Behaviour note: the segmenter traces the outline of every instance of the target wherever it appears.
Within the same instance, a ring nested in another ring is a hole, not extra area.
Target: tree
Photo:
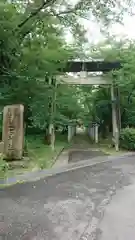
[[[111,39],[93,48],[95,49],[93,56],[109,61],[115,61],[117,60],[121,62],[122,66],[122,68],[117,71],[113,71],[109,73],[105,76],[104,77],[110,78],[118,86],[120,93],[120,101],[121,121],[122,127],[130,126],[133,127],[135,126],[135,72],[134,68],[135,60],[135,42],[133,41],[125,40],[127,41],[119,41],[119,42],[114,39]],[[112,119],[111,112],[110,89],[101,87],[98,87],[97,91],[95,91],[93,98],[93,118],[95,115],[95,108],[96,110],[96,117],[97,117],[102,120],[106,127],[107,126],[111,131],[111,123]],[[101,124],[103,130],[103,124]]]
[[[45,127],[50,118],[48,111],[50,108],[50,98],[52,98],[54,91],[54,86],[49,84],[48,80],[57,76],[59,66],[63,66],[69,59],[73,59],[82,56],[83,44],[85,41],[85,32],[84,28],[79,20],[89,17],[91,13],[96,17],[104,22],[109,23],[113,16],[115,21],[120,13],[113,11],[118,4],[115,0],[108,0],[99,3],[95,0],[92,2],[88,0],[80,0],[73,4],[63,0],[46,0],[20,1],[22,0],[7,1],[3,0],[0,4],[0,47],[1,51],[0,56],[0,73],[1,105],[3,106],[10,103],[23,103],[25,107],[25,121],[35,126],[40,125],[41,129]],[[88,115],[88,111],[86,111],[78,101],[78,97],[82,96],[82,92],[76,88],[66,88],[66,92],[64,89],[64,85],[63,87],[57,89],[57,112],[56,117],[57,123],[61,119],[62,122],[72,118],[75,119],[83,113]],[[72,45],[69,45],[66,40],[66,33],[67,29],[71,31],[75,40]],[[119,11],[125,11],[120,2]],[[67,112],[67,103],[69,107]]]

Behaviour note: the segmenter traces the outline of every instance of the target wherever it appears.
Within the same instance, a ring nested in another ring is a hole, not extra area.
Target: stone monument
[[[20,160],[22,157],[23,153],[24,135],[24,126],[23,122],[24,106],[22,105],[16,104],[18,105],[9,105],[4,107],[3,118],[3,127],[2,140],[4,143],[4,155],[5,159],[10,160]]]

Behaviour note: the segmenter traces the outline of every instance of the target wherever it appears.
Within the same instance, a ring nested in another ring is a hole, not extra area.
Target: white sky
[[[135,39],[135,16],[131,16],[125,15],[124,18],[124,25],[117,24],[117,23],[112,26],[109,30],[109,32],[112,34],[110,35],[115,35],[119,38],[123,39],[123,37],[125,37],[129,39]],[[104,38],[100,31],[100,28],[98,23],[97,22],[93,22],[85,20],[83,20],[85,28],[87,29],[87,36],[90,42],[95,43],[97,43],[103,40]]]
[[[109,30],[110,35],[114,35],[118,38],[121,39],[126,38],[131,39],[135,39],[135,5],[132,9],[132,14],[133,12],[134,16],[129,16],[126,12],[123,18],[123,25],[121,25],[117,23],[113,24],[111,28]],[[82,19],[81,18],[81,23],[83,24],[87,31],[87,38],[88,38],[90,43],[96,43],[100,42],[105,39],[103,35],[102,35],[100,31],[100,27],[97,21],[96,22],[96,18],[95,21],[88,20]],[[69,42],[71,38],[70,32],[67,37]],[[73,1],[77,1],[79,0],[75,0]]]

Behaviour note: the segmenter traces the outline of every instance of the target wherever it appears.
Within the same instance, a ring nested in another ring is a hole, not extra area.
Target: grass
[[[26,139],[27,146],[28,152],[28,156],[24,157],[24,159],[20,161],[18,161],[8,162],[8,170],[6,167],[6,171],[4,171],[4,167],[6,166],[7,168],[7,163],[5,161],[1,160],[0,160],[2,164],[0,164],[0,178],[12,177],[16,175],[22,174],[28,171],[34,171],[40,169],[49,168],[53,167],[52,166],[55,162],[58,155],[63,149],[67,144],[67,136],[58,134],[56,136],[55,147],[54,151],[52,150],[50,146],[44,144],[44,138],[42,135],[28,136]]]
[[[112,138],[110,137],[106,139],[99,139],[99,143],[98,144],[92,143],[92,146],[97,148],[101,150],[103,152],[109,155],[113,155],[115,156],[119,155],[123,153],[126,153],[127,151],[123,149],[120,148],[118,152],[114,149],[116,148],[112,146]]]
[[[69,144],[67,141],[67,135],[63,135],[57,134],[56,137],[55,145],[55,149],[53,152],[50,146],[44,144],[44,136],[42,135],[28,136],[26,139],[28,151],[28,156],[24,157],[25,158],[21,161],[10,162],[9,161],[8,166],[6,162],[2,160],[2,156],[1,155],[0,164],[0,178],[12,177],[16,175],[22,174],[28,171],[34,171],[39,169],[50,168],[51,168],[54,163],[55,163],[56,157],[61,152],[64,147],[70,148],[71,147],[73,143],[80,143],[80,136],[76,136]],[[98,149],[107,154],[116,156],[121,154],[127,152],[127,151],[120,149],[119,153],[114,150],[116,149],[112,147],[111,142],[112,142],[111,138],[105,139],[100,139],[98,144],[92,143],[87,135],[82,135],[81,138],[81,142],[90,148],[94,148]]]
[[[30,137],[27,138],[28,154],[32,162],[35,166],[36,167],[37,165],[37,168],[50,168],[54,164],[55,158],[67,144],[67,140],[65,136],[59,135],[57,135],[56,138],[55,147],[54,151],[52,150],[50,146],[44,144],[43,137],[42,138],[38,136]]]
[[[79,134],[81,135],[76,135],[70,143],[69,145],[69,149],[73,144],[75,144],[79,143],[80,146],[80,143],[84,144],[84,146],[90,149],[91,148],[99,149],[101,151],[108,155],[112,155],[117,156],[123,153],[127,152],[127,151],[123,149],[119,149],[118,153],[112,145],[112,137],[110,136],[106,139],[101,139],[100,137],[99,142],[97,145],[92,139],[91,141],[90,137],[86,134]]]

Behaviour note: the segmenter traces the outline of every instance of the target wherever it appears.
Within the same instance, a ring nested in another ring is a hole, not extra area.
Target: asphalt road
[[[0,190],[0,232],[2,240],[55,240],[128,240],[126,239],[135,240],[135,210],[134,206],[135,200],[135,155],[131,156],[126,156],[122,158],[118,158],[112,161],[91,166],[83,166],[83,167],[58,174],[33,182],[18,184],[14,186]]]

